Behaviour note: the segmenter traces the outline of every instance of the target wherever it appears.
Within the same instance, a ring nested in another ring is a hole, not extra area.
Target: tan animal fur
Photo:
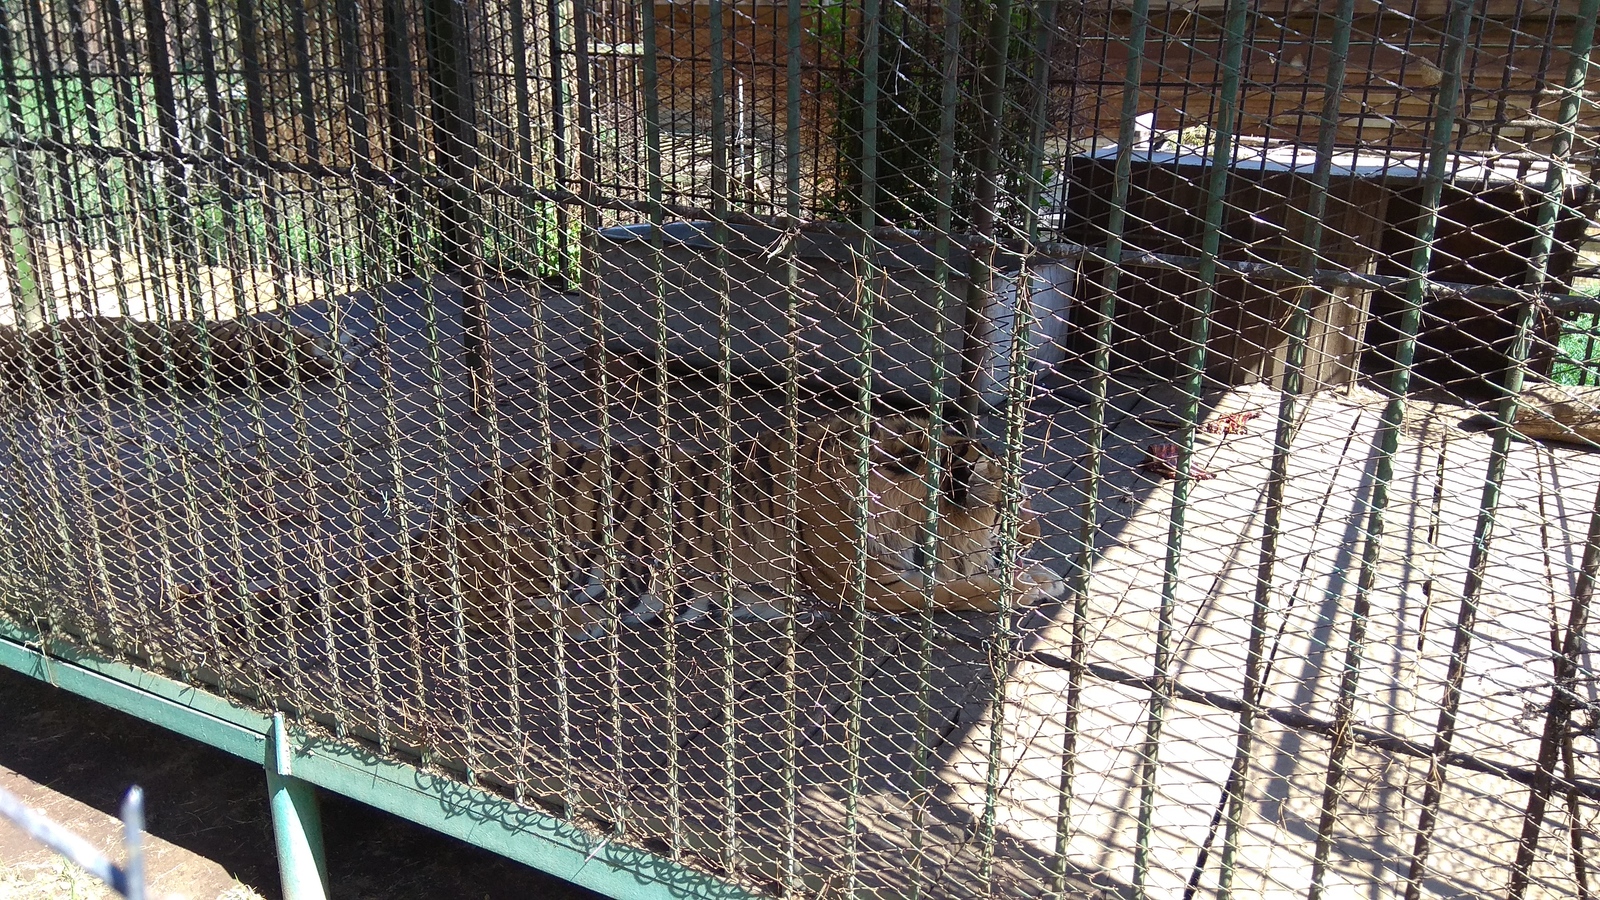
[[[864,607],[872,613],[1001,609],[1006,597],[1024,603],[1060,595],[1061,579],[1047,567],[1020,561],[1009,591],[996,565],[1001,522],[1000,464],[982,444],[951,434],[930,437],[926,422],[901,415],[870,421],[864,543],[855,513],[860,483],[859,420],[836,415],[803,427],[795,455],[781,433],[734,447],[731,484],[720,490],[722,466],[715,454],[698,455],[648,448],[614,448],[609,469],[597,451],[557,447],[551,467],[533,461],[509,469],[455,505],[453,530],[440,525],[412,543],[410,574],[399,551],[370,563],[365,584],[375,594],[428,596],[435,604],[452,607],[457,595],[468,620],[481,627],[502,628],[512,614],[521,625],[547,631],[559,621],[570,634],[595,636],[619,615],[602,585],[607,555],[602,536],[608,490],[618,593],[634,606],[620,620],[633,625],[669,611],[687,620],[708,614],[727,577],[740,614],[767,617],[790,612],[789,600],[803,594],[825,606],[849,607],[864,584]],[[920,558],[929,494],[930,464],[940,462],[936,562],[931,586]],[[1025,545],[1039,538],[1038,518],[1023,505],[1018,541]],[[333,591],[341,606],[356,599],[358,585],[352,581]],[[792,507],[797,527],[792,536],[785,525]]]

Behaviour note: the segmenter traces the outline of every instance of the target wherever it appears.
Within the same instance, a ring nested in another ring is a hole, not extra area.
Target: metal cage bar
[[[295,775],[415,810],[518,858],[585,873],[573,853],[605,855],[604,890],[708,891],[707,874],[761,896],[1346,896],[1404,876],[1412,896],[1589,894],[1593,851],[1585,826],[1600,792],[1582,639],[1592,592],[1594,451],[1598,108],[1590,90],[1593,2],[1417,0],[1398,6],[977,0],[352,2],[24,0],[0,12],[0,521],[0,655],[260,760],[272,712],[282,712]],[[517,844],[525,825],[568,835],[552,855]]]

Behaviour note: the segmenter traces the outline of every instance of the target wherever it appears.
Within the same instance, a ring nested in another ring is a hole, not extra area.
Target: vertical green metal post
[[[129,282],[123,254],[130,251],[133,258],[150,258],[157,254],[156,198],[153,183],[143,163],[127,162],[123,186],[134,212],[125,237],[112,242],[113,271],[119,283],[119,314],[128,318],[134,311],[130,290],[137,290],[140,311],[148,314],[153,306],[149,286],[141,284],[132,289],[121,287]],[[134,434],[141,447],[140,464],[149,472],[157,466],[156,416],[151,411],[155,403],[137,366],[131,364],[137,351],[131,329],[124,335],[124,353],[130,361],[131,389],[135,407]],[[140,147],[144,131],[142,102],[135,99],[134,77],[124,75],[116,78],[114,100],[116,124],[113,129],[123,147]],[[120,3],[103,6],[112,56],[127,60],[132,52],[129,35],[133,27]],[[164,518],[156,523],[158,544],[156,564],[163,578],[175,577],[175,534]],[[144,646],[158,666],[164,658],[184,667],[187,663],[173,660],[158,641]],[[149,627],[150,613],[141,606],[139,615],[145,628]]]
[[[40,460],[45,473],[45,492],[52,519],[52,536],[41,535],[39,552],[55,554],[67,581],[61,594],[86,589],[87,577],[77,569],[80,558],[62,490],[69,477],[59,472],[56,454],[44,454]],[[13,149],[4,156],[12,156],[18,197],[7,190],[0,194],[0,220],[20,223],[27,234],[28,246],[37,251],[45,236],[40,223],[40,192],[34,169],[25,150]],[[14,141],[26,140],[27,129],[16,57],[8,17],[0,12],[0,87],[0,112]],[[18,297],[27,290],[26,280],[32,276],[36,287],[44,277],[35,259],[7,253],[3,263],[6,281]],[[25,365],[27,402],[42,413],[51,409],[34,364]],[[41,305],[33,311],[39,317],[37,323],[18,318],[18,325],[43,324],[55,321],[55,310],[41,301]],[[61,622],[59,605],[51,603],[46,611],[52,634]],[[76,446],[82,444],[75,425],[70,430],[69,440]],[[26,330],[20,334],[23,349],[30,343]],[[62,362],[59,347],[56,356],[58,370]],[[55,544],[51,551],[43,549],[48,541]],[[41,566],[48,565],[43,559],[35,561]]]
[[[1461,696],[1499,508],[1502,486],[1509,460],[1511,435],[1524,378],[1536,308],[1532,301],[1520,305],[1510,356],[1472,542],[1461,604],[1453,631],[1452,648],[1408,873],[1405,900],[1419,900],[1433,833],[1437,822],[1446,772],[1443,760],[1452,748]],[[1524,288],[1534,293],[1544,289],[1554,232],[1564,206],[1565,170],[1580,109],[1580,99],[1587,77],[1597,15],[1600,11],[1600,0],[1582,0],[1571,48],[1572,62],[1569,67],[1557,119],[1558,131],[1547,159],[1548,169]],[[1557,716],[1558,704],[1546,712]]]
[[[1049,95],[1049,82],[1054,51],[1058,0],[1040,0],[1034,9],[1035,25],[1032,80],[1029,115],[1030,131],[1024,191],[1025,234],[1030,242],[1038,241],[1039,209],[1044,187],[1043,178],[1044,147]]]
[[[1169,670],[1172,659],[1173,622],[1189,493],[1193,481],[1190,475],[1195,429],[1204,379],[1227,187],[1232,163],[1233,142],[1239,108],[1245,28],[1250,4],[1245,0],[1230,0],[1226,8],[1221,90],[1211,150],[1207,202],[1199,271],[1200,291],[1189,336],[1190,354],[1186,364],[1185,393],[1178,442],[1179,450],[1156,631],[1152,687],[1141,753],[1133,886],[1136,897],[1145,898],[1148,878],[1161,737],[1171,690]]]
[[[980,103],[983,114],[977,182],[971,209],[971,228],[974,238],[970,251],[962,343],[962,360],[958,406],[961,427],[969,436],[979,433],[978,415],[982,405],[980,389],[991,330],[995,291],[995,269],[998,184],[1012,12],[1011,0],[998,0],[989,10],[985,52],[979,84]],[[1002,658],[1007,648],[1005,629],[996,629],[988,645],[993,676],[985,768],[984,805],[978,828],[980,884],[992,889],[1001,770],[1001,745],[1004,736],[1005,686]]]
[[[1069,665],[1057,818],[1055,890],[1058,896],[1064,894],[1067,863],[1065,857],[1070,835],[1080,713],[1087,652],[1088,597],[1098,542],[1104,436],[1106,429],[1111,346],[1121,272],[1121,261],[1131,189],[1131,173],[1145,46],[1150,24],[1150,0],[1135,0],[1132,7],[1127,47],[1128,62],[1124,78],[1112,196],[1105,249],[1097,255],[1103,276],[1095,326],[1091,332],[1088,429],[1085,442],[1078,551],[1070,581],[1072,604],[1069,645]]]
[[[568,817],[578,815],[582,808],[574,751],[575,716],[571,672],[571,654],[566,628],[554,628],[553,663],[557,734],[557,758],[562,809]],[[566,87],[565,26],[561,17],[563,0],[547,0],[545,9],[549,45],[550,87],[551,167],[558,189],[569,190],[570,169],[566,103],[569,93]],[[546,489],[556,491],[556,448],[551,428],[553,399],[550,389],[550,350],[543,311],[534,324],[540,335],[535,347],[536,361],[534,402],[542,429],[537,449]],[[565,200],[554,203],[556,266],[554,284],[563,291],[570,288],[574,265],[570,245],[570,217]],[[570,547],[563,541],[549,544],[545,561],[551,574],[547,587],[552,597],[562,594],[562,560],[569,557]],[[542,511],[540,524],[548,534],[561,534],[553,507],[547,507]],[[594,348],[596,371],[605,375],[604,344]],[[601,428],[598,435],[605,440],[607,429]]]
[[[857,411],[865,424],[870,414],[874,377],[875,298],[877,289],[876,248],[872,235],[877,223],[878,189],[878,158],[881,44],[883,28],[883,0],[864,0],[861,23],[861,157],[859,161],[860,190],[858,228],[851,245],[858,287],[857,324],[860,341]],[[866,561],[869,550],[866,514],[869,507],[870,425],[863,424],[858,436],[858,454],[853,511],[855,515],[854,577],[850,592],[849,687],[846,709],[845,886],[847,895],[859,894],[862,853],[861,805],[864,689],[866,678]]]
[[[421,165],[416,107],[416,89],[412,61],[413,37],[405,0],[377,0],[383,8],[382,44],[384,93],[386,98],[388,164],[396,171],[415,171]],[[399,258],[399,270],[408,275],[415,272],[422,263],[421,239],[424,231],[418,200],[420,192],[405,179],[395,185],[391,208],[395,211],[393,223],[393,246]],[[247,84],[251,87],[251,107],[253,139],[258,155],[264,158],[266,151],[265,123],[255,121],[261,114],[259,62],[252,79],[250,62],[256,53],[252,41],[243,43]],[[254,0],[240,0],[241,19]]]
[[[142,4],[150,78],[153,91],[167,198],[162,217],[169,240],[168,247],[178,252],[173,261],[178,270],[178,312],[182,318],[195,318],[201,290],[198,273],[197,245],[192,230],[192,214],[189,189],[181,160],[183,145],[179,131],[177,89],[178,73],[171,52],[181,49],[170,40],[167,12],[158,0],[143,0]],[[170,306],[162,312],[170,315]]]
[[[598,294],[599,262],[594,244],[601,222],[599,204],[598,170],[599,162],[598,138],[595,121],[596,102],[593,81],[594,68],[591,57],[590,12],[586,0],[571,0],[572,59],[575,70],[574,91],[578,145],[578,193],[581,210],[578,253],[579,287],[585,298],[593,304]]]
[[[85,36],[85,24],[81,0],[73,0],[67,4],[67,18],[71,30],[83,104],[81,119],[90,144],[98,145],[114,129],[103,124],[96,102],[95,79]],[[125,240],[117,224],[109,224],[99,235],[106,244],[115,286],[119,314],[126,320],[130,314],[130,300],[126,267],[123,261]],[[130,373],[131,391],[135,408],[134,429],[136,434],[145,433],[140,423],[147,423],[149,414],[141,377],[138,373],[131,329],[124,332],[123,349]],[[112,184],[114,180],[112,167],[93,165],[98,207],[108,215],[115,207]],[[115,478],[122,490],[117,510],[124,546],[131,550],[132,514],[125,487],[126,475],[118,472]],[[148,613],[142,609],[133,613],[134,629],[126,634],[148,633]],[[149,440],[145,435],[137,440]]]
[[[1015,276],[1003,398],[1004,457],[997,539],[994,545],[996,574],[1002,586],[999,601],[1000,622],[1007,623],[1018,597],[1014,588],[1022,547],[1020,536],[1025,487],[1023,483],[1025,431],[1029,397],[1031,338],[1033,319],[1033,269],[1029,261],[1038,238],[1038,212],[1042,176],[1049,74],[1057,8],[1056,0],[1042,0],[1028,10],[1032,26],[1033,67],[1028,77],[1032,95],[1029,107],[1030,131],[1021,173],[1024,179],[1022,221],[1009,223],[1015,230],[1010,236],[1024,239],[1024,259]],[[981,881],[993,891],[996,826],[1006,734],[1007,687],[1016,656],[1018,637],[1013,628],[1002,625],[992,631],[988,659],[993,686],[990,707],[984,813],[980,831]],[[994,277],[993,256],[996,244],[992,242],[983,250],[989,254],[990,277]],[[993,160],[998,175],[999,154]],[[1064,854],[1058,856],[1058,864],[1064,865]]]
[[[729,871],[738,872],[741,867],[738,782],[737,649],[732,618],[735,604],[732,562],[725,549],[732,544],[733,418],[732,286],[729,271],[729,244],[730,178],[727,96],[727,38],[724,20],[729,6],[722,0],[709,0],[709,14],[711,113],[711,181],[712,223],[717,301],[717,475],[719,556],[716,560],[719,600],[724,618],[721,647],[723,732],[722,737],[722,787],[725,793],[723,855]]]
[[[1439,213],[1439,206],[1453,142],[1472,5],[1471,0],[1454,0],[1450,6],[1442,78],[1438,91],[1430,139],[1417,234],[1418,244],[1411,260],[1401,324],[1401,337],[1396,356],[1398,367],[1389,386],[1389,399],[1380,422],[1374,479],[1364,531],[1362,553],[1339,692],[1336,703],[1334,731],[1317,830],[1308,900],[1319,900],[1323,895],[1348,755],[1365,652],[1367,619],[1383,548],[1390,488],[1415,356],[1417,337]]]
[[[980,390],[994,298],[996,204],[1006,101],[1005,90],[1010,44],[1012,0],[996,0],[989,13],[984,60],[979,85],[982,120],[977,181],[970,213],[973,238],[966,290],[959,400],[962,430],[976,435],[978,412],[982,405]]]
[[[272,304],[281,314],[287,307],[286,256],[287,235],[294,230],[290,218],[294,199],[285,197],[269,168],[274,157],[267,117],[269,85],[263,62],[269,70],[275,61],[262,59],[261,54],[272,21],[271,10],[263,10],[255,0],[237,0],[239,63],[245,86],[248,127],[249,154],[256,166],[250,176],[257,180],[249,190],[260,198],[261,223],[264,233],[259,248],[273,277]],[[263,458],[267,456],[269,426],[258,381],[251,376],[245,392],[251,403],[252,452]],[[305,708],[307,697],[301,644],[292,641],[288,653],[288,693],[295,708]],[[280,534],[269,543],[273,566],[281,570],[287,563],[287,545]],[[279,599],[279,614],[288,622],[295,616],[286,594]],[[213,410],[217,409],[214,372],[208,372],[208,402]],[[260,635],[252,621],[259,614],[249,610],[246,630],[254,642]],[[272,491],[279,475],[268,469],[262,483]],[[303,422],[303,408],[295,405],[296,431]],[[236,593],[243,598],[242,579],[236,576]],[[161,252],[158,242],[148,250],[153,254]],[[220,423],[213,415],[213,434]]]
[[[297,108],[301,132],[300,139],[305,161],[311,166],[320,167],[323,163],[322,140],[319,134],[318,122],[319,102],[314,81],[311,35],[308,29],[308,3],[286,4],[293,48],[289,60],[280,61],[293,72],[293,99],[284,96],[279,102]],[[308,216],[304,198],[296,197],[294,203],[306,227],[304,235],[297,238],[284,235],[292,265],[319,258],[318,240],[328,240],[328,235],[319,233],[332,217]],[[326,60],[318,59],[319,67]],[[288,41],[283,49],[289,49]]]
[[[536,184],[533,127],[539,113],[534,106],[532,86],[534,77],[528,63],[530,48],[528,37],[535,34],[537,14],[530,0],[515,0],[509,3],[509,37],[515,110],[516,179],[523,188],[531,188]],[[542,257],[538,250],[543,229],[540,219],[541,205],[530,196],[519,197],[520,222],[525,234],[531,236],[532,258],[520,256],[519,264],[528,266],[528,271],[537,273],[543,270]],[[527,247],[519,247],[519,252],[526,253]]]
[[[228,113],[222,94],[220,67],[228,64],[229,55],[218,46],[219,20],[213,18],[208,0],[199,0],[194,4],[195,18],[194,28],[199,37],[198,55],[205,87],[206,107],[206,153],[214,159],[222,159],[229,152],[227,131],[225,123]],[[240,260],[248,258],[240,251],[240,236],[228,230],[207,227],[202,229],[203,256],[209,264],[221,262],[230,269],[227,276],[234,298],[233,313],[243,314],[247,290]],[[237,174],[217,164],[210,175],[224,222],[240,222],[240,195]],[[87,50],[84,46],[79,66],[87,81],[91,82]],[[341,41],[345,30],[342,4],[340,10]],[[201,200],[203,208],[214,208],[209,200]],[[91,94],[86,90],[86,101]]]
[[[930,430],[936,435],[945,429],[944,405],[947,391],[951,314],[960,299],[951,288],[952,268],[951,263],[957,115],[960,98],[961,38],[963,23],[962,0],[942,0],[942,68],[935,207],[934,253],[935,263],[933,278],[937,301],[932,330],[928,409],[930,413]],[[931,682],[935,641],[933,617],[921,617],[917,664],[917,712],[910,796],[922,797],[933,781],[934,712]],[[928,572],[925,600],[931,610],[937,560],[938,519],[937,488],[945,474],[938,455],[932,455],[927,475],[929,491],[923,526],[923,549]],[[923,886],[927,836],[925,803],[914,805],[913,820],[910,898],[920,897]]]
[[[1531,881],[1531,874],[1548,799],[1555,785],[1554,766],[1564,740],[1570,740],[1569,725],[1574,708],[1581,704],[1581,679],[1585,677],[1580,659],[1585,647],[1591,607],[1600,577],[1600,489],[1597,489],[1575,591],[1560,652],[1555,659],[1555,677],[1540,743],[1533,784],[1530,792],[1508,890],[1508,900],[1523,900]]]
[[[561,11],[563,0],[547,0],[546,13],[549,42],[551,125],[551,157],[552,173],[558,188],[567,190],[569,183],[569,172],[563,30]],[[555,207],[556,282],[565,289],[572,274],[573,261],[569,244],[569,214],[564,203],[557,202]]]
[[[43,128],[46,138],[58,145],[66,144],[68,123],[64,123],[61,99],[58,94],[54,55],[46,34],[46,13],[36,0],[25,3],[23,17],[31,54],[34,80],[33,100],[43,106]],[[57,227],[68,246],[78,248],[84,246],[78,231],[83,219],[77,199],[77,180],[69,153],[53,151],[55,184],[48,192],[53,215],[41,209],[35,211],[57,221]],[[72,268],[81,270],[82,260],[75,258],[68,264]],[[48,291],[49,282],[45,281],[39,286]],[[86,305],[89,299],[85,295],[82,300]]]
[[[573,748],[574,730],[574,702],[570,673],[571,654],[565,628],[555,628],[554,632],[554,685],[557,727],[557,759],[560,775],[560,799],[566,815],[574,816],[582,809]],[[567,130],[567,100],[564,26],[562,16],[563,0],[548,0],[545,7],[550,73],[551,170],[558,189],[569,190],[570,163]],[[534,322],[539,335],[535,347],[534,405],[542,427],[538,447],[540,469],[552,492],[557,475],[555,448],[551,427],[553,401],[550,386],[549,346],[543,311]],[[554,203],[555,285],[562,290],[570,289],[574,266],[570,245],[570,215],[564,201]],[[547,548],[546,563],[551,574],[548,586],[551,596],[559,596],[563,589],[561,560],[568,557],[569,547],[552,542]],[[550,534],[560,534],[553,507],[542,512],[540,525]],[[604,347],[597,347],[596,371],[605,373]],[[603,439],[607,432],[602,428],[599,433]]]
[[[600,456],[597,513],[601,555],[600,568],[604,596],[615,597],[621,589],[621,544],[617,531],[617,494],[613,461],[612,402],[604,303],[600,287],[602,261],[597,245],[601,221],[598,184],[598,141],[595,118],[596,105],[591,38],[591,11],[586,0],[572,0],[573,53],[578,142],[580,223],[578,268],[581,308],[589,312],[595,377],[597,445]],[[623,722],[620,658],[621,609],[612,603],[607,628],[606,670],[611,739],[621,747]],[[626,765],[622,753],[614,754],[612,776],[617,789],[606,793],[611,807],[606,811],[615,836],[626,834],[631,816]]]
[[[421,432],[432,438],[434,457],[433,489],[438,497],[450,495],[448,476],[453,427],[450,423],[443,324],[439,308],[440,295],[430,288],[424,290],[421,308],[427,378],[425,386],[429,417]],[[436,517],[444,537],[446,588],[448,596],[448,623],[452,656],[450,669],[463,686],[469,678],[468,666],[463,553],[457,524],[459,508],[450,502],[439,505]],[[409,652],[420,655],[429,624],[421,594],[407,592],[413,600],[407,612],[411,644]],[[475,706],[469,702],[459,706],[467,741],[467,782],[472,783],[477,768]],[[423,661],[419,659],[412,661],[420,697],[432,693],[423,674]],[[421,274],[429,285],[442,273],[433,265],[437,256],[427,257]],[[425,763],[429,763],[436,748],[426,741],[422,753]],[[459,274],[449,276],[466,294],[471,285],[462,285]],[[395,453],[397,470],[403,467],[404,455]],[[396,480],[397,493],[404,481]]]
[[[368,101],[377,85],[377,80],[369,82],[367,67],[373,61],[365,58],[364,49],[373,35],[363,35],[363,16],[358,12],[356,0],[338,0],[338,58],[345,89],[344,96],[345,123],[350,135],[352,156],[362,170],[370,169],[372,165],[371,139],[368,127],[369,120]],[[375,188],[370,179],[357,179],[357,215],[361,225],[360,255],[371,266],[378,266],[382,257],[380,216]]]
[[[1249,777],[1255,723],[1264,689],[1265,644],[1287,483],[1290,449],[1296,429],[1310,321],[1310,300],[1321,292],[1310,281],[1319,264],[1337,126],[1349,52],[1355,5],[1354,0],[1339,0],[1319,127],[1316,161],[1311,180],[1299,268],[1306,281],[1296,288],[1289,325],[1284,377],[1276,427],[1253,600],[1236,749],[1222,803],[1225,821],[1217,894],[1218,900],[1230,900]],[[1190,879],[1189,892],[1196,888],[1196,879]]]
[[[474,411],[484,414],[493,402],[493,370],[488,354],[488,324],[482,285],[481,206],[476,182],[479,168],[479,139],[470,50],[469,18],[464,5],[456,0],[430,0],[425,8],[426,41],[436,169],[443,175],[444,184],[435,191],[443,268],[462,288],[461,324],[463,329],[462,350],[472,389]]]
[[[37,2],[28,2],[24,16],[30,52],[25,52],[35,72],[35,102],[42,101],[45,131],[51,141],[64,144],[67,127],[56,82],[58,77],[51,59],[53,52],[45,31],[45,12]],[[32,192],[36,198],[48,193],[48,207],[34,211],[46,219],[56,219],[57,241],[65,248],[83,248],[80,230],[82,216],[76,197],[75,173],[68,154],[57,151],[54,169],[55,185],[48,185],[52,167],[45,167],[46,188],[42,193],[35,184]],[[105,527],[94,505],[84,509],[78,541],[81,564],[87,586],[91,572],[100,596],[111,596],[104,537],[116,532]],[[70,458],[66,471],[80,496],[90,496],[89,468],[84,445],[84,424],[69,416],[66,429]],[[59,323],[59,316],[70,309],[70,296],[54,297],[42,307],[45,321],[53,327]],[[74,257],[65,268],[75,274],[83,306],[89,306],[90,290],[82,259]],[[77,626],[87,632],[100,632],[100,627],[91,623],[95,610],[85,607]],[[100,359],[93,360],[96,387],[105,384],[105,373]],[[58,373],[68,363],[59,347],[55,353]],[[89,403],[97,394],[93,387],[80,399]],[[114,633],[117,615],[108,609]],[[62,272],[64,282],[69,272]]]
[[[1531,868],[1553,780],[1552,776],[1562,737],[1567,734],[1577,692],[1578,662],[1600,562],[1600,500],[1598,496],[1560,655],[1555,660],[1555,680],[1536,763],[1536,779],[1528,801],[1509,888],[1509,900],[1521,900],[1529,886]],[[1559,130],[1553,141],[1526,288],[1534,293],[1543,289],[1555,232],[1565,205],[1565,168],[1571,152],[1590,69],[1597,15],[1600,11],[1598,0],[1583,0],[1580,6],[1557,122]],[[1521,389],[1535,305],[1530,301],[1519,309],[1517,336],[1495,432],[1495,444],[1479,522],[1490,514],[1489,503],[1498,501],[1498,476],[1502,474]],[[1409,888],[1418,881],[1426,848],[1419,825],[1418,853],[1414,858],[1407,899],[1414,900]],[[1467,587],[1481,589],[1483,579],[1475,566],[1470,569]],[[1450,701],[1459,696],[1459,680],[1452,680]],[[1463,614],[1476,597],[1468,592],[1463,599]],[[1473,562],[1481,564],[1475,542]],[[1457,657],[1453,654],[1451,675],[1455,675]],[[1425,803],[1424,815],[1431,813]]]
[[[45,63],[50,53],[39,53],[42,57],[38,71],[43,87],[46,115],[54,141],[64,141],[64,137],[84,126],[92,144],[99,141],[98,119],[93,113],[93,99],[86,100],[82,115],[63,115],[59,102],[70,97],[70,90],[62,90],[61,99],[57,95],[53,77],[46,75]],[[81,174],[64,154],[58,156],[59,177],[69,182],[57,187],[62,197],[62,226],[67,232],[67,243],[72,247],[84,248],[86,241],[94,238],[85,236],[86,224],[81,221],[84,213],[75,213],[76,204],[72,198],[74,187],[70,182]],[[107,567],[101,535],[101,516],[90,511],[86,517],[90,538],[90,547],[94,554],[94,574],[101,590],[110,596]],[[78,258],[70,267],[76,276],[77,289],[83,299],[83,306],[90,306],[90,276]],[[122,642],[122,634],[128,634],[126,610],[106,609],[114,639]],[[39,7],[30,3],[29,8],[35,46],[45,47],[46,39],[41,33],[45,19]],[[79,493],[88,493],[83,447],[74,447],[74,467]],[[100,388],[106,381],[106,373],[100,364],[95,366],[94,385],[85,399],[100,399],[107,394]],[[67,3],[67,22],[81,21],[76,3]],[[107,182],[103,175],[93,179],[100,197],[104,197]],[[74,50],[82,57],[83,39],[74,31]],[[106,528],[106,539],[112,541],[117,540],[117,528]],[[93,210],[94,202],[86,195],[82,205],[85,210]],[[97,416],[107,416],[106,405],[98,404]],[[80,64],[79,76],[85,78],[86,67]],[[65,69],[59,76],[66,82],[70,79]],[[72,435],[82,434],[79,426],[73,426]],[[18,303],[23,298],[16,298],[13,303]],[[21,325],[21,316],[16,321]]]
[[[944,21],[940,128],[938,138],[938,163],[935,220],[935,280],[938,286],[941,305],[934,344],[936,376],[934,387],[941,395],[944,391],[943,374],[948,368],[945,362],[950,305],[955,298],[950,288],[952,272],[950,261],[954,212],[956,138],[960,100],[961,36],[964,22],[962,0],[943,0]]]
[[[326,900],[328,893],[323,839],[315,787],[292,774],[292,749],[289,742],[283,714],[278,712],[273,717],[267,737],[265,763],[271,812],[284,900]]]
[[[8,208],[20,211],[15,223],[9,219],[0,223],[8,237],[1,251],[7,253],[11,267],[18,273],[12,290],[17,325],[23,328],[35,328],[43,323],[43,306],[36,244],[28,224],[34,207],[22,200],[20,185],[23,180],[17,173],[19,166],[15,158],[21,155],[21,150],[0,154],[0,193],[5,194],[1,200]]]
[[[226,154],[225,106],[219,81],[219,65],[228,66],[227,55],[218,53],[217,41],[221,23],[212,18],[207,0],[199,0],[193,7],[196,17],[191,27],[199,36],[198,54],[206,90],[208,112],[207,151],[219,160]],[[219,478],[226,518],[226,555],[232,569],[234,599],[245,618],[245,637],[252,654],[259,653],[259,609],[249,588],[244,549],[244,528],[239,510],[237,476],[224,471]],[[215,363],[210,354],[211,336],[203,330],[200,339],[204,368],[209,429],[214,446],[222,447],[227,437]],[[306,40],[305,16],[296,11],[294,17],[298,45],[302,116],[309,158],[315,161],[318,145],[311,107]],[[206,301],[209,291],[198,287],[196,313],[202,325],[208,316],[221,320],[231,314],[246,315],[244,279],[237,265],[228,261],[235,302],[232,311]],[[264,456],[268,429],[259,379],[252,363],[244,392],[249,399],[254,453]],[[219,165],[211,179],[221,197],[221,210],[226,223],[239,220],[237,175]],[[346,715],[341,669],[337,647],[329,643],[328,670],[332,676],[332,713],[336,731],[343,732]],[[220,250],[233,260],[241,259],[239,229],[230,229],[222,239],[196,259],[196,284],[200,280],[199,269]],[[294,429],[302,455],[306,452],[305,416],[295,414]],[[313,556],[312,565],[319,589],[326,585],[326,568],[320,554]],[[322,522],[312,522],[311,545],[321,547]],[[277,476],[269,471],[262,482],[268,491],[273,491]],[[294,371],[296,351],[290,347],[287,363]],[[210,205],[203,191],[197,201],[201,209]],[[324,618],[325,633],[332,634],[331,622]],[[209,228],[199,236],[211,244]],[[282,564],[281,542],[275,560]],[[247,350],[247,358],[255,357],[255,349]],[[137,368],[130,353],[130,368]],[[302,399],[296,386],[296,400]]]
[[[650,224],[650,293],[656,328],[658,422],[656,436],[662,447],[669,447],[672,437],[667,365],[669,333],[667,321],[667,287],[664,277],[664,186],[659,88],[659,53],[654,0],[642,0],[641,14],[645,141]],[[664,580],[654,588],[666,606],[662,619],[665,632],[664,664],[667,773],[667,804],[668,840],[674,860],[681,858],[683,822],[680,719],[678,709],[679,689],[677,612],[671,601],[678,589],[672,578],[677,566],[674,555],[675,541],[669,537],[661,541],[659,568]],[[671,453],[662,453],[660,463],[664,470],[656,476],[661,519],[656,526],[664,535],[674,535],[676,526],[672,504],[675,489]]]
[[[801,46],[803,14],[802,0],[786,0],[786,93],[785,122],[786,210],[790,234],[785,255],[785,424],[786,430],[783,495],[786,499],[783,511],[784,555],[794,565],[799,551],[799,392],[801,309],[798,226],[801,218]],[[785,897],[801,894],[799,851],[799,661],[801,636],[795,616],[787,616],[784,625],[783,668],[783,722],[782,821],[780,832],[783,854],[780,876]],[[797,594],[801,588],[797,581],[781,587],[786,594]]]

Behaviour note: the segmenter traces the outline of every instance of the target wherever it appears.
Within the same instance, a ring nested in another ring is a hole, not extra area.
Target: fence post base
[[[265,764],[272,820],[284,900],[328,900],[325,859],[320,818],[314,786],[293,776],[290,764],[290,752],[283,717],[281,713],[274,715],[268,736]]]

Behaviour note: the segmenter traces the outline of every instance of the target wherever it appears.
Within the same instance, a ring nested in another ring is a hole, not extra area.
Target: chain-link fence
[[[143,0],[8,0],[0,6],[0,199],[4,212],[0,443],[4,627],[149,667],[498,792],[678,862],[784,896],[1592,896],[1600,771],[1590,614],[1600,554],[1600,302],[1594,268],[1597,101],[1589,71],[1598,0],[1090,3],[1053,0]]]

